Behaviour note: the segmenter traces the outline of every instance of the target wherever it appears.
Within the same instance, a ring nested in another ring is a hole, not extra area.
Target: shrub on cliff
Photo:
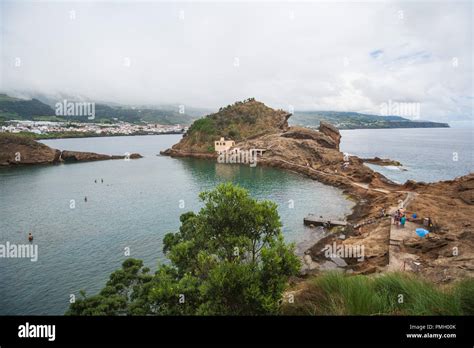
[[[171,262],[171,265],[161,265],[153,276],[140,260],[129,259],[124,262],[121,269],[112,274],[104,289],[97,295],[80,299],[71,305],[67,313],[71,315],[146,315],[150,314],[165,315],[241,315],[276,314],[279,310],[279,302],[290,276],[298,274],[299,261],[293,252],[293,245],[285,244],[281,231],[281,226],[276,204],[269,201],[257,201],[249,196],[248,191],[230,184],[220,184],[215,190],[199,194],[205,206],[196,214],[191,211],[180,216],[181,226],[177,233],[170,233],[165,236],[163,250]]]

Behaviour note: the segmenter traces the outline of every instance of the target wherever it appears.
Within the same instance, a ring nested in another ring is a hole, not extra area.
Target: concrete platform
[[[323,226],[329,228],[337,226],[346,226],[348,222],[337,220],[335,220],[320,218],[314,215],[309,214],[305,219],[304,217],[304,224],[306,225]]]

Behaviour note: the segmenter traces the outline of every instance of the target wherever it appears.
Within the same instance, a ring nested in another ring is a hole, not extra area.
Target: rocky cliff
[[[13,134],[5,133],[0,133],[0,166],[19,165],[51,164],[65,162],[92,161],[115,159],[124,159],[126,156],[114,156],[89,152],[69,151],[62,151],[55,149],[31,139]],[[141,158],[142,156],[138,154],[130,154],[129,159]]]

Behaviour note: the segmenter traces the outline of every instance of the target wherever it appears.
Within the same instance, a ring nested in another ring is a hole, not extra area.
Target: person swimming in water
[[[31,231],[28,235],[28,239],[30,242],[34,239],[33,238]]]

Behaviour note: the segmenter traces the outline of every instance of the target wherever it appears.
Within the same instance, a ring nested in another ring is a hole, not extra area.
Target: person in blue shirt
[[[406,216],[404,215],[403,215],[400,220],[401,227],[403,228],[405,225],[406,220]]]

